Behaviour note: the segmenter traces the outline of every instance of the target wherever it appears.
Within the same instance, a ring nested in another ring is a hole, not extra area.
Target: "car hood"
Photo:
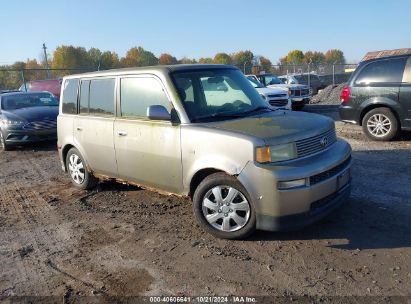
[[[256,88],[257,91],[261,94],[266,95],[277,94],[281,94],[288,93],[283,89],[277,89],[265,87],[266,88]]]
[[[285,111],[281,110],[265,113],[257,116],[253,116],[240,119],[208,123],[208,127],[212,127],[223,130],[242,134],[258,138],[264,140],[267,145],[272,145],[292,142],[321,134],[329,130],[334,128],[334,121],[326,116],[310,113]]]
[[[2,112],[3,116],[7,117],[9,119],[17,120],[21,120],[29,122],[45,120],[56,120],[59,112],[59,107],[55,106],[42,106],[40,107],[30,107],[12,110],[5,111],[4,109]]]

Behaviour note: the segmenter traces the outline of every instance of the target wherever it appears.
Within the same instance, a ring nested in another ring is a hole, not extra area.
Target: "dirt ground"
[[[200,229],[194,218],[189,200],[171,196],[165,196],[130,186],[109,182],[102,183],[96,190],[90,192],[77,190],[71,186],[69,178],[61,171],[54,143],[0,153],[0,300],[13,296],[58,296],[68,300],[75,296],[189,295],[216,295],[337,296],[358,295],[411,296],[411,134],[404,134],[400,140],[389,143],[378,143],[367,140],[358,127],[336,122],[338,135],[349,141],[353,148],[353,190],[351,200],[335,213],[318,223],[298,232],[278,233],[257,232],[252,238],[245,241],[229,241],[216,239]]]

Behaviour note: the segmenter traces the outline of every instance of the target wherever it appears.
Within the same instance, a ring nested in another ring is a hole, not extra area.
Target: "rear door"
[[[400,90],[399,101],[404,109],[405,111],[405,115],[403,122],[403,126],[409,128],[411,128],[411,57],[409,57],[407,61],[404,73]]]
[[[111,177],[118,177],[114,146],[113,133],[115,114],[115,78],[97,78],[95,79],[83,79],[80,84],[79,107],[79,113],[74,123],[74,137],[93,172]]]

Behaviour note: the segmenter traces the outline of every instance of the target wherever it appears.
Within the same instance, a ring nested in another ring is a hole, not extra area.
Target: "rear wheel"
[[[362,123],[363,131],[370,139],[378,141],[389,141],[395,138],[399,131],[399,125],[398,121],[396,117],[390,109],[382,107],[383,108],[377,108],[370,111],[364,116]]]
[[[194,212],[201,226],[210,233],[219,238],[232,239],[242,239],[247,237],[255,231],[256,225],[255,211],[248,193],[241,183],[235,178],[223,173],[215,173],[205,178],[196,189],[193,199],[194,206]]]
[[[97,179],[88,171],[83,157],[80,153],[76,148],[69,149],[66,159],[66,166],[71,179],[73,185],[81,189],[90,189],[94,187],[97,183]]]

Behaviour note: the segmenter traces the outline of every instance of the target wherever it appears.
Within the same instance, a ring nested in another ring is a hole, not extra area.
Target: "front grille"
[[[301,96],[309,95],[309,89],[304,89],[302,90],[301,91]]]
[[[57,121],[55,120],[45,120],[41,121],[37,121],[31,122],[25,125],[23,128],[29,130],[40,130],[49,129],[53,129],[57,128]]]
[[[320,152],[326,149],[336,142],[337,139],[335,129],[333,128],[326,132],[316,136],[296,141],[296,145],[297,149],[298,157],[304,157],[316,153]]]
[[[288,99],[280,99],[276,100],[270,100],[269,103],[270,105],[278,107],[285,106],[288,104]]]
[[[287,94],[272,94],[267,96],[270,98],[279,98],[286,97]]]
[[[292,90],[291,93],[292,96],[295,97],[301,96],[301,91],[299,90]]]
[[[349,165],[351,160],[351,155],[349,158],[342,163],[333,168],[326,171],[310,177],[310,185],[314,185],[330,178],[344,171]]]

